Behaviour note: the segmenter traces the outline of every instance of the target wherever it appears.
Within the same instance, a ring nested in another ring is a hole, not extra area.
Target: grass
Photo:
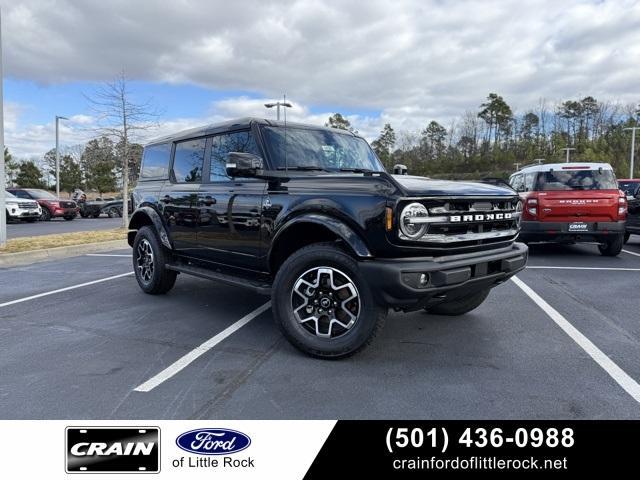
[[[122,228],[107,230],[77,232],[61,234],[57,234],[9,239],[5,247],[0,249],[0,254],[5,253],[15,253],[27,251],[53,248],[57,247],[78,245],[116,240],[123,240],[127,238],[127,229]]]

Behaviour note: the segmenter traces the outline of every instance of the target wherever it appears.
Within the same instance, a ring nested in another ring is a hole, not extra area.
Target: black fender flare
[[[278,229],[276,234],[272,239],[268,257],[269,262],[271,262],[273,249],[281,235],[285,233],[291,226],[302,223],[311,223],[319,225],[326,228],[334,233],[348,245],[359,258],[374,258],[366,244],[360,235],[344,222],[332,216],[318,213],[306,213],[295,217],[287,221]]]
[[[161,217],[156,210],[149,206],[140,206],[133,214],[129,223],[129,230],[138,230],[141,226],[149,224],[148,223],[145,218],[149,219],[156,230],[161,241],[164,246],[169,249],[173,249],[169,236]],[[128,244],[133,247],[133,239],[136,235],[128,235]]]

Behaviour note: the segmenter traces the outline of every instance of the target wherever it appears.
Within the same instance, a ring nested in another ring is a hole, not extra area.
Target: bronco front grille
[[[423,234],[417,238],[408,238],[399,228],[399,238],[420,246],[455,250],[459,248],[479,246],[497,243],[512,242],[518,234],[521,214],[518,197],[478,198],[458,197],[456,198],[424,198],[416,201],[426,207],[429,215],[421,216],[414,216],[399,220],[412,224],[416,227],[423,227]],[[406,204],[400,205],[399,213]]]

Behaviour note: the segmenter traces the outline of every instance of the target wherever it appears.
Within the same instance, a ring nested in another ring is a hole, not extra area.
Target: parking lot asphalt
[[[594,246],[533,246],[528,268],[518,275],[519,282],[510,281],[496,288],[480,308],[461,317],[441,317],[418,312],[407,314],[390,312],[385,329],[369,348],[348,360],[326,361],[308,358],[289,345],[278,332],[268,307],[230,334],[228,329],[270,300],[241,289],[181,275],[174,289],[165,296],[143,295],[131,274],[129,250],[110,252],[114,256],[90,255],[0,270],[0,418],[164,419],[168,418],[299,419],[368,418],[484,418],[617,419],[640,418],[640,396],[636,395],[640,374],[640,332],[637,286],[640,275],[640,236],[633,236],[619,257],[601,257]],[[148,391],[140,391],[140,386],[160,375],[160,383]],[[536,301],[518,285],[530,288]]]
[[[97,218],[83,218],[79,216],[72,221],[68,221],[61,218],[56,218],[49,221],[40,221],[32,223],[17,221],[13,221],[7,224],[7,238],[11,239],[13,238],[77,232],[85,231],[106,230],[120,227],[122,224],[122,218],[111,218],[104,216]]]

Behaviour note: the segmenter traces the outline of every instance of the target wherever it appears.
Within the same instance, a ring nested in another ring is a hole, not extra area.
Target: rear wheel
[[[440,315],[453,316],[457,316],[465,314],[473,310],[482,304],[490,293],[490,289],[486,289],[474,294],[441,303],[425,309],[429,313]]]
[[[289,257],[280,268],[275,278],[272,295],[272,306],[276,322],[287,339],[302,352],[318,358],[335,359],[352,355],[368,345],[382,328],[387,314],[387,309],[377,304],[367,282],[360,272],[354,259],[332,243],[321,243],[302,248]]]
[[[630,234],[631,235],[629,232],[625,232],[624,237],[624,243],[626,244],[630,238]]]
[[[624,235],[620,234],[607,241],[603,244],[598,246],[600,253],[604,256],[615,256],[619,255],[622,250],[624,242]]]
[[[65,217],[64,215],[64,219],[68,221],[74,220],[75,216],[76,215],[71,216],[73,215],[66,215]]]
[[[148,226],[144,226],[137,232],[133,246],[133,265],[136,279],[140,287],[145,293],[152,294],[164,294],[173,288],[177,276],[177,272],[167,269],[166,266],[170,258],[170,254],[160,242],[152,228]]]

